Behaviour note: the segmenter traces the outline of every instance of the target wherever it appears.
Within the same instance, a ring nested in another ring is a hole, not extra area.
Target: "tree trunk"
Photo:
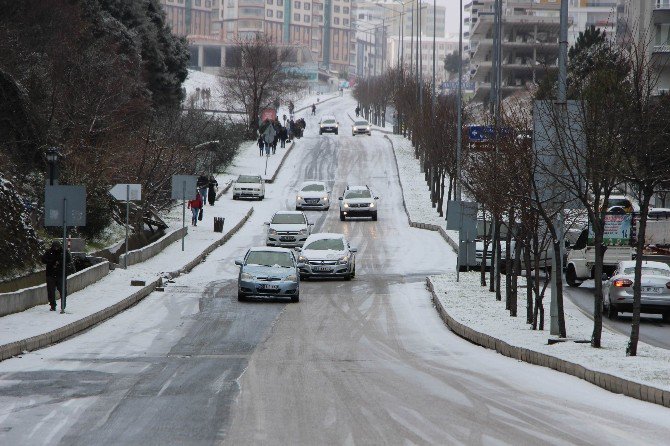
[[[516,317],[518,312],[518,278],[521,274],[521,254],[522,242],[518,233],[517,235],[515,244],[514,267],[514,271],[512,277],[512,288],[511,303],[510,314],[512,317]]]
[[[444,182],[445,178],[445,170],[441,168],[439,171],[439,181],[438,206],[437,211],[439,216],[443,218],[444,214],[443,207],[445,186]]]
[[[526,279],[526,296],[527,312],[526,310],[527,323],[530,324],[533,322],[533,290],[534,284],[532,276],[531,257],[531,236],[526,234],[524,245],[524,256]]]
[[[506,310],[511,310],[511,293],[513,292],[512,287],[511,278],[513,273],[512,268],[512,253],[511,248],[513,231],[514,221],[514,209],[509,209],[508,213],[507,230],[505,241],[505,251],[506,255],[505,262],[505,279],[506,287],[505,298]]]
[[[562,263],[561,254],[561,243],[555,236],[553,239],[553,248],[557,266],[556,271],[552,271],[552,275],[554,276],[556,292],[556,296],[552,296],[556,301],[559,330],[559,336],[563,338],[567,337],[564,312],[563,297],[563,289],[561,267]]]
[[[484,236],[482,237],[483,241],[482,243],[483,245],[481,267],[480,271],[481,275],[481,286],[484,287],[487,285],[486,280],[487,253],[489,240],[488,235],[486,220],[486,213],[487,212],[483,211],[483,228]]]
[[[489,292],[495,292],[495,272],[496,268],[495,266],[498,259],[497,254],[496,245],[499,245],[499,241],[498,238],[499,234],[499,230],[498,225],[499,217],[493,215],[493,228],[491,240],[491,267],[489,273]]]
[[[495,282],[495,292],[497,301],[502,301],[501,288],[501,273],[500,269],[501,263],[500,261],[501,257],[500,234],[501,224],[500,218],[496,218],[496,222],[495,231],[496,229],[495,241],[493,247],[495,254],[494,268]]]
[[[635,271],[633,294],[633,314],[630,337],[626,352],[628,356],[637,356],[637,347],[639,339],[639,329],[641,305],[641,271],[646,232],[647,213],[649,208],[649,204],[653,191],[653,187],[645,186],[642,190],[642,201],[640,209],[640,219],[639,230],[637,234],[636,246]]]
[[[594,297],[593,322],[593,329],[591,341],[591,346],[595,348],[601,348],[602,320],[603,296],[602,280],[604,251],[603,253],[603,232],[602,230],[604,221],[601,219],[597,225],[593,225],[595,240],[594,246],[595,250],[595,256],[594,279],[595,284]]]

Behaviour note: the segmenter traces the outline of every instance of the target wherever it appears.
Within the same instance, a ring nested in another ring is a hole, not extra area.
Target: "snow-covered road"
[[[469,343],[452,334],[439,319],[424,285],[425,276],[453,270],[456,256],[437,233],[408,227],[391,147],[381,135],[350,137],[349,125],[355,102],[347,96],[318,105],[317,117],[306,116],[306,134],[287,159],[275,183],[267,186],[266,200],[254,204],[255,212],[244,228],[189,274],[181,277],[163,293],[154,293],[131,309],[77,337],[57,345],[0,363],[0,444],[269,444],[273,445],[372,444],[664,444],[670,434],[670,413],[668,409],[604,391],[576,378],[509,359]],[[236,302],[236,260],[248,247],[264,243],[263,224],[276,209],[292,209],[296,185],[307,178],[328,181],[336,198],[348,184],[368,184],[379,197],[379,221],[339,221],[336,204],[327,212],[308,212],[318,231],[344,232],[357,249],[357,277],[350,282],[312,281],[302,283],[301,303],[269,302]],[[339,135],[318,135],[318,114],[336,114],[343,129]]]

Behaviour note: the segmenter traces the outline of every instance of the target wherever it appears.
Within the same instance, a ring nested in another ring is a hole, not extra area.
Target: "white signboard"
[[[137,201],[141,200],[141,184],[116,184],[110,191],[110,193],[116,200],[121,201]]]

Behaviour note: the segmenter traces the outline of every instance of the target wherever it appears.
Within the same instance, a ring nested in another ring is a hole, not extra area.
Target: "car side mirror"
[[[270,223],[269,222],[265,222],[262,224],[266,225],[270,225]]]
[[[343,197],[340,197],[337,199],[342,200],[343,200]]]
[[[349,250],[350,252],[355,253],[357,252],[357,248],[349,248]]]
[[[314,223],[308,223],[308,226],[314,226]]]
[[[302,263],[297,263],[296,266],[298,269],[306,268],[306,264],[301,262]]]
[[[379,197],[375,196],[374,198],[375,200],[379,200]]]
[[[239,266],[243,266],[243,261],[240,259],[238,259],[234,261],[235,265]]]

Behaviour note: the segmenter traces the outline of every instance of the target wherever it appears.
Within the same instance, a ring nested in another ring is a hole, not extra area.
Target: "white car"
[[[304,213],[299,211],[277,211],[269,222],[264,223],[268,226],[266,241],[266,246],[291,247],[302,246],[310,233],[312,225],[307,219]]]
[[[377,220],[378,211],[376,202],[379,198],[374,196],[368,186],[348,186],[342,197],[339,197],[340,203],[340,220],[343,221],[348,217],[356,217],[367,216],[371,217],[373,221]]]
[[[356,248],[350,247],[349,243],[343,234],[331,233],[319,233],[310,235],[305,242],[303,248],[295,248],[301,253],[298,257],[298,263],[300,266],[300,278],[306,278],[314,276],[331,277],[341,277],[347,280],[351,280],[355,275],[356,264],[355,259]]]
[[[366,134],[371,137],[371,127],[370,123],[366,120],[358,120],[356,121],[355,121],[352,127],[352,136],[355,136],[357,134]]]
[[[328,210],[330,206],[330,193],[325,182],[315,181],[306,181],[301,184],[296,197],[296,210],[309,209]]]
[[[265,186],[264,181],[260,175],[240,175],[234,183],[232,189],[233,187],[232,197],[234,201],[240,198],[255,198],[260,200],[264,200],[265,190]]]

